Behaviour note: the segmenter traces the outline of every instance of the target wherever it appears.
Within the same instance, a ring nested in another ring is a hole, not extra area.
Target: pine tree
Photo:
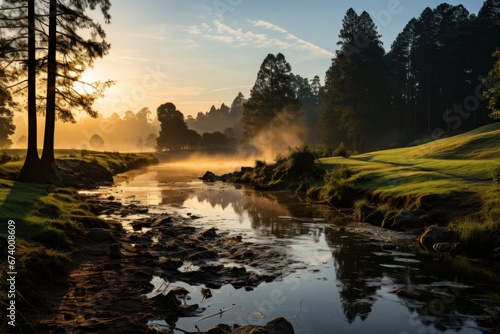
[[[242,117],[243,129],[243,140],[247,141],[258,134],[261,131],[269,127],[277,115],[286,109],[291,112],[297,112],[299,106],[299,102],[296,97],[292,85],[293,77],[291,71],[291,67],[282,53],[275,55],[269,54],[264,60],[257,75],[257,79],[251,91],[250,97],[244,105],[244,109]]]

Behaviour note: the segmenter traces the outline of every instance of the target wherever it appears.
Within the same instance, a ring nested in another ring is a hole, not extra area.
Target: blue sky
[[[105,97],[95,105],[105,116],[115,112],[121,114],[127,110],[137,111],[148,106],[153,112],[162,103],[173,102],[184,115],[194,115],[199,111],[207,111],[211,105],[230,104],[240,90],[247,98],[255,81],[261,62],[268,53],[283,53],[295,73],[308,78],[319,75],[322,81],[337,47],[338,36],[345,13],[352,6],[359,14],[364,10],[371,14],[377,26],[386,50],[390,48],[392,41],[412,17],[418,17],[426,7],[434,8],[442,2],[429,0],[369,0],[349,1],[327,0],[156,0],[112,0],[111,24],[105,26],[108,41],[112,44],[111,53],[103,59],[96,61],[95,67],[86,74],[86,80],[116,80],[116,85],[108,90]],[[472,13],[477,13],[482,4],[479,0],[447,1],[453,5],[462,4]]]

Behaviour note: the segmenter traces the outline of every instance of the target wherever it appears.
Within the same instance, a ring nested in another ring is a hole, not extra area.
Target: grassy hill
[[[321,159],[322,168],[326,169],[325,183],[309,190],[318,198],[331,202],[345,202],[352,205],[355,200],[357,208],[367,205],[377,205],[386,216],[402,210],[423,211],[428,218],[428,222],[433,222],[442,224],[451,223],[450,227],[456,231],[464,242],[477,245],[488,238],[488,248],[500,246],[500,186],[493,181],[494,175],[497,180],[500,171],[500,123],[494,123],[463,134],[438,140],[417,146],[373,152],[349,157],[333,157]]]
[[[492,172],[496,165],[500,164],[500,123],[494,123],[464,134],[439,140],[418,146],[374,152],[350,157],[351,158],[335,157],[321,159],[321,164],[328,169],[341,165],[347,166],[358,179],[362,175],[367,182],[359,182],[359,188],[384,196],[426,195],[433,194],[443,195],[473,191],[477,192],[489,187],[492,181]]]

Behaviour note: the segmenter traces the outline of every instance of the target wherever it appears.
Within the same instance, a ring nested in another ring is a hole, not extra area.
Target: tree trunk
[[[56,53],[57,31],[57,18],[56,14],[57,10],[57,0],[50,0],[49,19],[49,30],[48,53],[48,65],[47,88],[46,111],[43,151],[41,160],[49,175],[54,176],[56,175],[57,167],[54,156],[54,138],[55,130],[56,96],[56,86],[57,64]]]
[[[22,182],[43,182],[45,178],[44,174],[42,170],[37,148],[37,121],[36,98],[36,50],[35,27],[35,0],[29,0],[28,3],[28,99],[27,103],[28,115],[28,144],[25,162],[17,179]]]

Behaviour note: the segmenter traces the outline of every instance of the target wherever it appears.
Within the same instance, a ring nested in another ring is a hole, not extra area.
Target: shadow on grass
[[[21,238],[27,238],[41,231],[41,226],[36,226],[39,224],[31,224],[27,218],[30,214],[41,197],[46,196],[49,192],[52,186],[47,185],[31,184],[14,181],[12,186],[6,195],[5,199],[0,204],[0,223],[6,227],[9,220],[12,220],[16,222],[16,237]],[[7,233],[7,229],[1,229],[0,234],[4,234]],[[4,197],[0,195],[0,200]]]

